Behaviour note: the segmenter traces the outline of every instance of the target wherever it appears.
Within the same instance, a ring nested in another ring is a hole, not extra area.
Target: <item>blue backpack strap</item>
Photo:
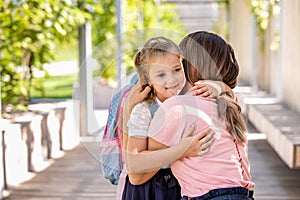
[[[153,102],[150,103],[150,102],[146,100],[145,102],[149,108],[151,116],[151,118],[153,118],[156,111],[157,111],[158,107],[159,107],[157,103]]]
[[[100,163],[102,170],[103,176],[111,182],[112,184],[117,185],[118,183],[120,174],[123,168],[122,147],[122,135],[118,134],[118,124],[117,124],[120,113],[119,113],[123,99],[129,91],[136,83],[138,79],[137,73],[132,78],[129,85],[127,85],[112,97],[108,110],[109,112],[107,121],[105,129],[100,146]]]
[[[138,78],[137,74],[133,74],[135,75],[131,78],[130,83],[123,88],[117,93],[112,97],[109,107],[109,113],[107,123],[107,132],[105,132],[103,137],[106,138],[115,138],[116,136],[116,127],[118,119],[118,109],[123,96],[125,94],[137,83],[138,79]]]

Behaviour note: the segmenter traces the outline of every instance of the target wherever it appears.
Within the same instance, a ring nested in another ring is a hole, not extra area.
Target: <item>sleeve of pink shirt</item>
[[[171,146],[176,144],[180,141],[181,137],[182,127],[183,127],[182,108],[175,98],[170,98],[164,102],[156,112],[150,124],[150,126],[148,130],[148,136],[160,143],[161,143],[167,146]]]

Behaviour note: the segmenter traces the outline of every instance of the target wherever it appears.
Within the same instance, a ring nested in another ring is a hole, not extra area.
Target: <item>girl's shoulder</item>
[[[188,106],[196,107],[200,108],[210,106],[216,106],[216,100],[213,98],[203,97],[199,96],[187,95],[176,95],[178,96],[174,96],[164,101],[162,105],[161,105],[165,111],[166,110],[178,109],[178,106],[183,106],[181,107]]]
[[[132,111],[132,113],[139,112],[141,112],[145,113],[146,111],[146,113],[150,112],[149,107],[146,102],[147,101],[142,101],[144,102],[139,103],[136,105],[134,107]]]

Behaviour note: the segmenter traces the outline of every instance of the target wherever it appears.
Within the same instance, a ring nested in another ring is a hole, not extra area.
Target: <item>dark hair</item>
[[[237,80],[239,72],[239,66],[235,57],[234,51],[232,47],[218,35],[204,31],[198,31],[188,35],[183,39],[179,45],[183,52],[184,59],[183,60],[183,65],[187,81],[192,84],[199,80],[215,80],[222,81],[231,88],[234,88],[237,84]],[[244,121],[241,115],[241,110],[238,104],[224,93],[216,98],[218,105],[219,116],[226,119],[226,123],[229,130],[238,142],[246,142],[246,133],[247,129]]]
[[[146,42],[141,50],[135,55],[134,62],[139,78],[141,85],[142,83],[142,88],[146,87],[148,85],[149,79],[149,68],[147,64],[148,64],[150,60],[159,56],[164,56],[167,54],[173,54],[177,55],[181,60],[182,56],[182,53],[179,47],[172,41],[164,37],[160,36],[159,37],[155,37],[150,39]],[[153,88],[146,99],[151,100],[153,100],[154,96],[155,96]]]

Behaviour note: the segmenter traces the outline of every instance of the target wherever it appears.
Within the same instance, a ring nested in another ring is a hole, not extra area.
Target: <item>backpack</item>
[[[156,103],[150,103],[149,101],[145,101],[141,103],[146,106],[147,106],[150,111],[151,116],[151,120],[154,116],[154,115],[158,108],[158,104]]]
[[[108,109],[108,117],[104,132],[100,146],[100,165],[102,169],[102,173],[105,178],[109,180],[112,184],[117,185],[118,183],[119,177],[123,168],[122,147],[122,132],[118,125],[118,119],[120,118],[122,106],[123,101],[128,94],[131,89],[136,83],[138,79],[137,75],[134,75],[131,80],[130,83],[123,88],[117,93],[113,96],[109,104]]]
[[[119,180],[120,175],[124,165],[122,154],[122,132],[119,128],[117,123],[119,118],[121,114],[122,105],[123,101],[131,89],[137,81],[137,74],[131,79],[130,84],[121,89],[118,93],[113,96],[111,101],[108,107],[109,110],[107,123],[105,127],[104,133],[100,145],[100,163],[102,170],[103,176],[110,181],[113,185],[117,185]],[[150,111],[152,119],[154,114],[158,107],[158,105],[154,103],[150,103],[147,101],[145,101]]]

